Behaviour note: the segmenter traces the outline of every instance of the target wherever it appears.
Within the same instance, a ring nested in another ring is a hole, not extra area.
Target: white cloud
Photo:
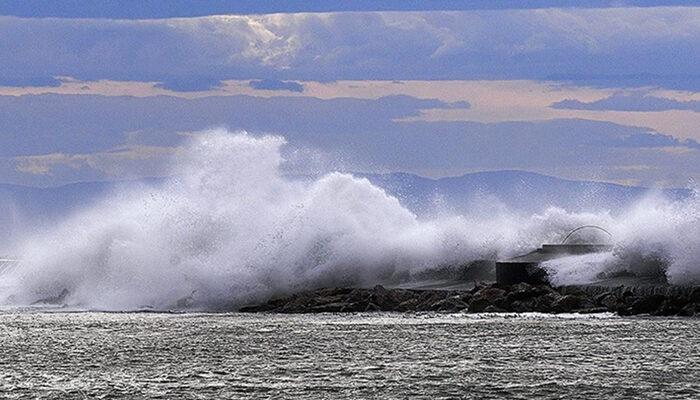
[[[138,145],[115,149],[111,151],[79,154],[56,153],[14,157],[17,172],[35,175],[52,175],[57,168],[68,168],[72,169],[89,168],[109,176],[123,177],[129,175],[134,171],[144,169],[144,162],[150,162],[150,167],[157,165],[163,166],[165,159],[178,151],[178,147],[166,147]]]

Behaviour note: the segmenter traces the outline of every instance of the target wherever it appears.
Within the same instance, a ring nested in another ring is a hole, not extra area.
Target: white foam
[[[700,233],[697,199],[675,204],[659,198],[650,198],[619,219],[606,214],[574,214],[555,208],[533,216],[517,216],[503,209],[494,214],[455,215],[423,220],[401,206],[400,202],[366,180],[339,173],[330,173],[310,182],[294,182],[281,176],[283,138],[275,136],[256,137],[240,132],[211,131],[194,137],[186,152],[173,161],[173,179],[161,184],[118,192],[39,234],[27,234],[15,252],[23,258],[23,267],[6,278],[8,284],[0,292],[0,303],[26,305],[44,297],[56,296],[64,288],[69,289],[68,304],[108,310],[173,307],[186,296],[194,308],[209,309],[244,304],[274,294],[322,286],[370,284],[404,277],[437,265],[455,265],[478,259],[512,256],[547,242],[558,241],[567,231],[579,225],[596,224],[608,227],[622,246],[644,257],[663,252],[671,281],[698,280],[698,250],[696,245]]]

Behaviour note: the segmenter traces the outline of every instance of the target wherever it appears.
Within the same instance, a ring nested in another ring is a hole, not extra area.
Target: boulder
[[[494,302],[505,297],[506,291],[500,288],[494,287],[487,287],[480,290],[475,294],[474,293],[473,299],[485,299],[491,302]]]
[[[459,294],[461,301],[467,304],[469,304],[471,301],[473,297],[471,293],[465,292],[463,292]]]
[[[469,293],[473,295],[480,291],[481,290],[487,287],[487,286],[488,285],[483,282],[475,282],[474,286],[470,291],[469,289]]]
[[[431,305],[431,311],[452,312],[457,312],[467,308],[469,305],[461,300],[460,296],[450,296]]]
[[[340,302],[336,302],[332,303],[329,303],[311,307],[309,311],[316,313],[322,313],[324,312],[335,313],[343,311],[350,305],[348,303]]]
[[[256,305],[247,305],[243,306],[238,309],[239,312],[248,313],[254,313],[270,311],[273,309],[269,308],[268,303],[262,303],[264,304]]]
[[[420,301],[418,298],[414,297],[414,298],[409,299],[402,302],[396,307],[396,311],[404,312],[415,311],[421,311],[420,306]]]
[[[672,296],[666,298],[655,310],[651,311],[651,315],[662,316],[667,316],[678,315],[685,306],[693,303],[689,301],[689,299],[684,297],[678,296]]]
[[[659,309],[666,300],[665,296],[657,294],[653,295],[633,297],[629,298],[631,305],[629,309],[632,315],[641,314],[649,314]]]
[[[345,297],[341,294],[332,294],[334,295],[320,296],[312,297],[308,303],[310,307],[322,306],[328,304],[336,303],[340,303],[344,301]]]
[[[600,313],[609,312],[610,310],[606,307],[593,307],[589,308],[585,308],[577,310],[578,313],[583,314],[589,314]]]
[[[575,312],[582,309],[592,308],[596,306],[586,297],[579,295],[573,294],[569,294],[561,297],[555,301],[552,305],[552,309],[557,312],[565,312],[563,313]]]
[[[615,311],[624,304],[619,300],[617,296],[609,292],[601,295],[596,298],[596,302],[599,306],[604,307],[611,311]]]
[[[700,287],[694,287],[690,295],[690,300],[691,302],[696,304],[700,304]]]
[[[512,302],[508,308],[506,309],[513,312],[523,313],[524,312],[531,312],[535,311],[534,302],[532,301],[519,301],[515,300],[517,301]]]
[[[237,310],[240,312],[252,313],[261,312],[266,312],[275,311],[284,306],[287,302],[289,298],[274,298],[264,303],[255,305],[244,305]]]
[[[418,296],[419,304],[419,311],[427,311],[431,310],[432,306],[436,303],[442,300],[446,297],[444,293],[440,293],[439,291],[427,291],[422,293]]]
[[[691,317],[695,315],[697,311],[697,305],[691,302],[687,304],[678,312],[679,317],[680,316]]]
[[[542,294],[541,290],[537,287],[531,285],[527,283],[519,283],[511,286],[509,291],[506,297],[508,302],[511,303],[515,301],[523,300],[532,298]]]
[[[64,304],[66,299],[70,293],[68,289],[64,288],[57,296],[47,297],[38,300],[31,304],[34,305],[43,304],[48,305],[60,305]]]
[[[402,289],[396,289],[388,290],[381,285],[377,285],[372,290],[368,300],[378,306],[382,311],[389,311],[393,310],[401,303],[409,298],[411,294],[408,290]]]
[[[576,287],[556,288],[546,285],[533,285],[522,283],[509,286],[493,284],[489,285],[480,284],[468,291],[436,290],[387,289],[379,284],[371,289],[347,288],[329,288],[300,292],[287,297],[273,299],[258,305],[247,305],[240,308],[240,312],[266,312],[299,313],[386,311],[408,312],[419,311],[457,312],[464,310],[471,312],[559,312],[577,312],[588,313],[608,311],[615,311],[622,315],[644,314],[659,315],[677,315],[694,316],[699,307],[700,288],[684,290],[640,290],[622,287],[602,290],[584,290]],[[63,302],[68,295],[68,291],[64,290],[56,296],[43,299],[36,303],[53,304]],[[189,298],[183,301],[184,307],[190,302]]]
[[[485,309],[490,305],[499,306],[499,309],[503,304],[506,297],[506,290],[497,287],[492,286],[481,289],[474,294],[471,299],[468,310],[470,312],[485,312]]]
[[[558,293],[548,293],[544,295],[538,297],[534,299],[533,310],[537,312],[549,313],[554,312],[553,305],[563,296]]]
[[[347,302],[343,304],[345,304],[340,310],[340,312],[361,312],[365,311],[369,303],[361,301],[359,302]]]
[[[275,311],[283,313],[300,313],[309,312],[311,306],[313,301],[313,295],[307,292],[303,292],[288,298],[284,305]]]
[[[359,302],[368,300],[369,294],[367,290],[363,289],[353,289],[353,290],[349,292],[346,296],[346,301],[351,302]]]
[[[473,313],[485,312],[485,311],[487,307],[492,305],[492,303],[488,300],[484,298],[474,298],[469,305],[467,310],[468,312]]]
[[[318,297],[339,296],[343,296],[348,294],[355,289],[349,288],[322,288],[317,290],[310,292],[311,293]]]

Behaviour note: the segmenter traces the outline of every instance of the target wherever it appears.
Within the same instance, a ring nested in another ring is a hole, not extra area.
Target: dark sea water
[[[649,398],[700,399],[700,319],[622,318],[612,316],[462,315],[359,314],[355,315],[137,314],[79,313],[6,313],[0,314],[0,389],[3,398],[165,398],[169,399],[232,398],[382,399],[501,398]]]

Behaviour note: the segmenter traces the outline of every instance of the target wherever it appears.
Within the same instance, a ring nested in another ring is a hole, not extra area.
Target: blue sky
[[[674,0],[660,1],[638,0],[594,0],[590,1],[572,0],[474,0],[466,1],[444,0],[354,0],[350,1],[312,0],[210,0],[206,1],[196,0],[101,0],[84,1],[78,0],[68,0],[48,2],[44,0],[4,0],[0,5],[0,14],[27,17],[97,18],[118,19],[143,19],[189,17],[230,14],[258,14],[281,13],[370,11],[444,11],[477,10],[534,9],[559,7],[566,8],[656,7],[661,6],[694,6],[697,2],[690,0]]]
[[[683,186],[700,175],[700,8],[684,1],[484,2],[327,2],[191,2],[75,2],[4,1],[0,7],[0,182],[50,186],[82,180],[127,179],[163,174],[165,164],[187,133],[218,126],[286,136],[292,148],[315,154],[319,165],[296,165],[300,169],[333,168],[374,172],[406,171],[428,176],[447,176],[482,170],[519,169],[565,177],[657,186]]]

